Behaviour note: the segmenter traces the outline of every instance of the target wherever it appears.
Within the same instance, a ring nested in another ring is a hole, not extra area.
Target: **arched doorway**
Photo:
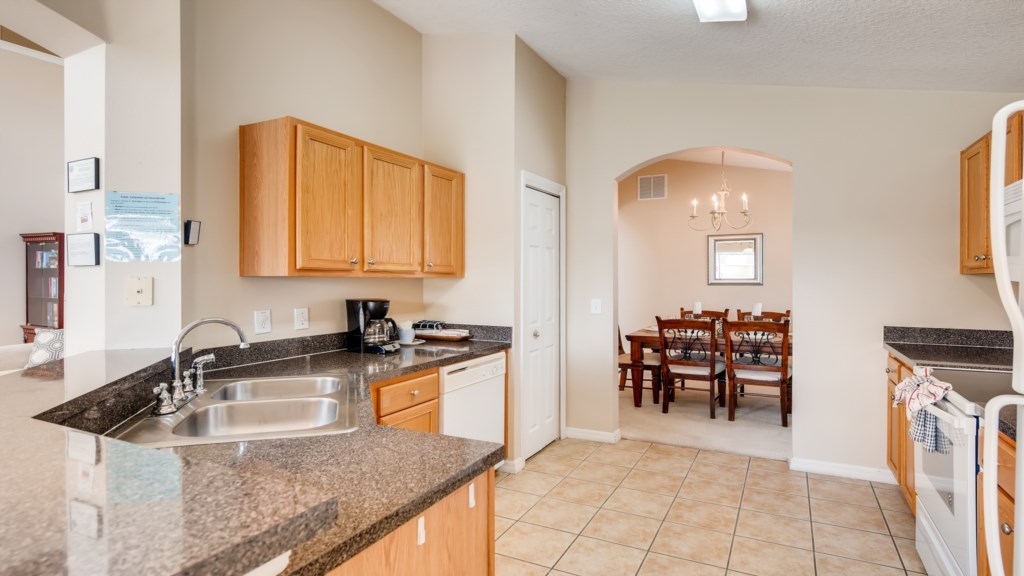
[[[730,310],[729,319],[736,319],[736,309],[750,310],[760,303],[764,310],[792,310],[792,164],[786,160],[763,152],[727,147],[707,147],[682,150],[645,161],[618,178],[617,293],[618,325],[624,335],[654,324],[655,316],[678,317],[681,307],[691,309],[698,301],[705,310]],[[651,403],[651,392],[645,389],[641,408],[635,408],[630,387],[619,393],[619,426],[623,438],[734,452],[779,459],[792,457],[791,427],[781,427],[778,400],[766,398],[743,398],[734,421],[729,422],[726,410],[718,410],[714,421],[708,417],[707,392],[690,391],[678,393],[667,414]],[[761,255],[760,281],[721,283],[709,277],[709,239],[726,235],[759,236]],[[711,224],[712,197],[722,188],[723,174],[732,192],[724,203],[729,219],[716,230]],[[741,194],[746,194],[750,221],[744,225]]]

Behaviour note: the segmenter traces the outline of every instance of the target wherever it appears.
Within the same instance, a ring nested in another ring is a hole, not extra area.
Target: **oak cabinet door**
[[[464,273],[464,176],[458,172],[427,164],[424,169],[424,209],[423,272],[427,274],[461,277]]]
[[[296,268],[302,270],[356,270],[360,253],[360,239],[362,147],[353,141],[330,132],[299,124],[297,128],[296,153],[296,195],[295,212]]]
[[[363,270],[367,272],[396,272],[419,273],[421,269],[422,253],[422,218],[423,204],[422,181],[422,164],[416,159],[368,146],[364,150],[364,257]]]
[[[431,433],[439,433],[439,405],[438,400],[432,400],[380,418],[378,422],[382,425]]]
[[[992,273],[991,258],[991,246],[989,228],[989,201],[990,135],[986,135],[961,153],[960,169],[961,201],[961,241],[960,266],[962,274]]]

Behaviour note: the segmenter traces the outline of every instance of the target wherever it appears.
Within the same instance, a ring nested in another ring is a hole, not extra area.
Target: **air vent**
[[[667,198],[667,174],[660,174],[660,175],[638,176],[638,200],[654,200]]]

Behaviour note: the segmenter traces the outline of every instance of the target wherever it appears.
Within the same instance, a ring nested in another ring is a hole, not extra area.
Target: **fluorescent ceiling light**
[[[726,22],[745,21],[747,18],[747,13],[746,0],[693,0],[700,22]]]

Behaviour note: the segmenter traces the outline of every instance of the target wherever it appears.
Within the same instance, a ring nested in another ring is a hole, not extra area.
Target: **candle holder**
[[[720,230],[723,224],[734,230],[745,228],[750,222],[750,215],[747,196],[743,193],[742,200],[742,208],[739,213],[743,216],[742,224],[734,224],[729,221],[726,206],[726,201],[731,192],[725,177],[724,164],[724,149],[721,155],[722,177],[722,188],[712,196],[713,208],[709,211],[710,221],[709,226],[697,227],[695,223],[699,217],[697,213],[697,200],[693,199],[693,212],[689,217],[688,227],[696,231]]]

